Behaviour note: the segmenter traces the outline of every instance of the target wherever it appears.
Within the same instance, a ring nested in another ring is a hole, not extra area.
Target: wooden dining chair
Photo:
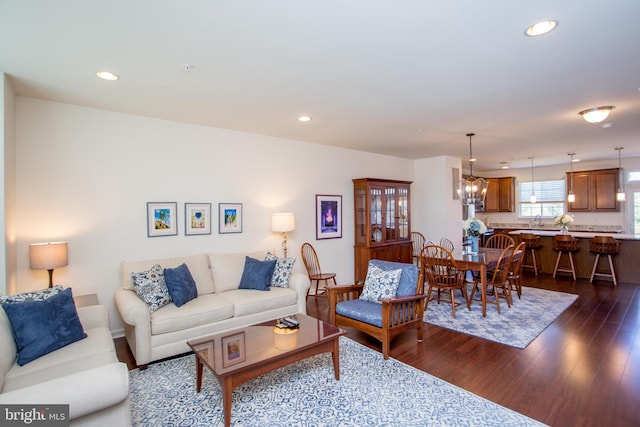
[[[440,239],[440,244],[438,245],[446,249],[450,252],[453,252],[454,250],[454,246],[453,242],[449,239],[445,237],[444,237]]]
[[[425,301],[425,312],[430,301],[436,301],[439,303],[442,301],[451,303],[452,317],[456,318],[456,307],[462,305],[463,303],[456,301],[454,291],[458,289],[462,291],[465,306],[470,310],[470,302],[466,288],[465,277],[465,271],[459,269],[453,257],[451,252],[444,247],[437,245],[428,245],[423,248],[421,256],[421,275],[426,278],[428,285],[428,290],[427,297]],[[444,300],[443,296],[448,294],[449,298]],[[435,296],[433,290],[437,291]]]
[[[498,313],[501,314],[500,303],[500,298],[504,298],[510,308],[512,302],[510,284],[508,278],[513,260],[514,246],[512,245],[503,249],[495,267],[487,274],[490,275],[490,279],[487,283],[487,288],[486,295],[492,294],[494,301],[490,301],[487,297],[486,304],[496,304]],[[480,285],[480,279],[475,279],[475,281],[469,301],[482,301],[473,298]],[[491,286],[491,292],[488,291]]]
[[[426,240],[424,235],[422,233],[413,231],[415,232],[411,232],[412,248],[412,254],[414,262],[419,267],[419,257]]]
[[[515,240],[511,236],[501,233],[490,236],[485,242],[483,247],[492,248],[504,249],[511,245],[515,246]]]
[[[323,273],[321,269],[317,254],[313,246],[309,243],[304,243],[301,248],[301,254],[310,282],[310,286],[307,290],[306,297],[312,296],[316,297],[321,296],[325,296],[326,289],[320,289],[319,291],[319,283],[324,281],[325,288],[329,285],[329,281],[333,281],[334,286],[337,286],[336,277],[336,273]],[[311,287],[313,287],[315,282],[315,292],[310,294]]]
[[[513,259],[508,276],[509,286],[510,284],[510,291],[516,291],[519,300],[521,299],[522,291],[522,287],[521,283],[523,262],[527,246],[526,242],[521,242],[514,248]],[[511,296],[513,293],[511,292]]]

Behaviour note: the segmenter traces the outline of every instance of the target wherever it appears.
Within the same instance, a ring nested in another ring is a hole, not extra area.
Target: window
[[[565,194],[565,180],[549,180],[547,181],[519,182],[518,189],[519,217],[525,217],[532,218],[539,215],[542,217],[555,217],[563,214],[565,206],[564,196]],[[529,203],[532,192],[536,197],[536,203]]]

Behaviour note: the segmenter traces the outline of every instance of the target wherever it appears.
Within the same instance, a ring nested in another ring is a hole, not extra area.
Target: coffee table
[[[278,319],[218,334],[191,340],[186,342],[196,355],[196,391],[201,392],[203,366],[207,366],[214,374],[220,383],[222,391],[225,426],[229,426],[231,418],[232,394],[233,389],[254,378],[282,367],[317,354],[328,352],[332,353],[333,365],[335,378],[339,381],[339,337],[345,334],[344,330],[330,324],[303,314],[295,314],[295,318],[299,323],[299,329],[281,329],[276,327]]]

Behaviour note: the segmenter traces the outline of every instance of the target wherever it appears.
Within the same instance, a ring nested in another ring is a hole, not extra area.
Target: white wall
[[[112,331],[118,333],[123,326],[113,303],[113,292],[119,285],[119,262],[125,260],[137,260],[211,252],[241,252],[280,247],[280,236],[270,232],[271,212],[290,211],[297,215],[297,229],[289,235],[289,254],[298,256],[301,244],[307,240],[316,247],[324,270],[336,272],[340,284],[353,281],[353,178],[368,177],[413,180],[413,161],[278,138],[197,126],[26,98],[17,97],[17,135],[17,292],[45,287],[48,279],[46,271],[31,271],[28,264],[28,243],[64,240],[69,242],[69,266],[54,271],[54,282],[69,286],[78,294],[97,293],[100,301],[108,306]],[[315,194],[343,195],[343,235],[341,239],[315,240]],[[147,238],[146,202],[178,201],[179,236]],[[213,208],[212,236],[184,236],[184,202],[212,202]],[[221,202],[243,202],[243,234],[217,234],[217,204]],[[304,272],[302,262],[298,259],[295,269]]]
[[[453,167],[461,172],[461,159],[445,156],[415,160],[415,179],[412,189],[412,231],[420,231],[427,239],[438,243],[442,237],[447,237],[453,242],[461,242],[462,236],[461,220],[462,216],[462,208],[459,200],[453,199],[453,194],[455,182],[452,175]]]
[[[622,227],[625,225],[625,210],[630,202],[626,201],[619,212],[608,213],[604,212],[590,213],[572,213],[576,220],[576,224],[591,225],[618,225]],[[565,165],[561,165],[541,167],[534,167],[534,180],[565,179],[565,173],[569,171],[569,162]],[[477,172],[477,175],[488,177],[516,176],[516,193],[518,182],[531,182],[531,169],[527,168],[498,171],[485,171]],[[592,162],[578,162],[573,164],[573,171],[614,168],[618,167],[617,153],[612,149],[612,159]],[[491,223],[505,223],[528,222],[528,219],[517,218],[517,193],[516,195],[516,208],[514,213],[479,213],[478,217]],[[627,171],[640,171],[640,158],[622,158],[622,167]],[[553,219],[543,219],[544,223],[553,224]]]
[[[0,276],[3,280],[0,284],[0,293],[15,293],[16,285],[16,242],[15,219],[16,189],[15,140],[16,136],[15,121],[16,110],[15,105],[15,95],[7,75],[1,72],[2,82],[0,86],[0,133],[1,148],[0,153],[3,172],[0,177],[0,224],[4,225],[0,229],[4,243],[0,248]]]

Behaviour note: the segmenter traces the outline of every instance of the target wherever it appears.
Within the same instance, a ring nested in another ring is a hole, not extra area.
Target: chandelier
[[[463,205],[474,206],[484,206],[485,197],[487,192],[488,182],[483,178],[473,176],[473,164],[477,159],[473,158],[472,151],[472,137],[476,134],[472,133],[465,134],[469,137],[469,160],[470,174],[467,178],[463,178],[458,182],[457,190],[460,200]]]

